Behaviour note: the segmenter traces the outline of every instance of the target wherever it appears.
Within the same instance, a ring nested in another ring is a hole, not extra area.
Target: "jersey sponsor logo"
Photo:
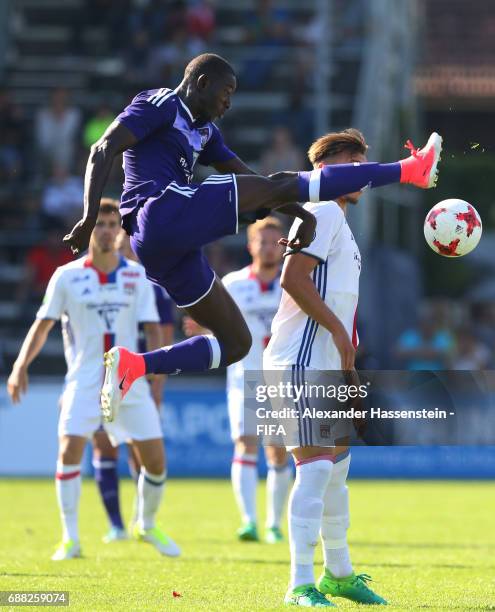
[[[140,272],[139,271],[135,271],[125,270],[121,272],[121,274],[122,276],[132,278],[136,278],[140,276]]]

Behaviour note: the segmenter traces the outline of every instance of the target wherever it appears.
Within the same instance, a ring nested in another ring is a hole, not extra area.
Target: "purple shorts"
[[[145,268],[148,278],[166,289],[169,294],[179,307],[192,306],[203,298],[213,286],[215,274],[201,250],[203,246],[224,236],[238,233],[238,214],[237,185],[235,175],[211,175],[202,184],[181,185],[173,182],[159,194],[148,198],[137,212],[125,218],[124,224],[131,237],[131,246]]]

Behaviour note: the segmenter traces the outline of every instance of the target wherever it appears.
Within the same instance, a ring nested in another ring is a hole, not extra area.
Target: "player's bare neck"
[[[347,212],[347,200],[344,198],[337,198],[336,201],[339,206],[342,210],[344,214],[345,216]]]
[[[279,272],[279,265],[267,266],[262,266],[261,263],[253,261],[251,268],[254,275],[262,282],[268,283],[274,280],[278,276]]]
[[[94,249],[90,249],[89,256],[92,262],[93,267],[102,272],[107,274],[113,271],[118,267],[119,261],[119,252],[112,250],[113,251],[104,252]]]
[[[199,117],[200,113],[198,109],[195,101],[195,97],[193,92],[190,88],[186,83],[182,82],[175,90],[177,94],[182,101],[189,109],[195,121]]]

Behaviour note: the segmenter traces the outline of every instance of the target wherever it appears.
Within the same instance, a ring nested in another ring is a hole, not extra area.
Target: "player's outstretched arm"
[[[78,254],[87,249],[91,234],[95,226],[102,194],[115,157],[135,144],[138,140],[129,129],[115,120],[107,129],[102,137],[92,146],[86,167],[84,189],[84,210],[82,219],[75,225],[70,234],[66,235],[63,240],[71,249],[74,254]]]
[[[244,163],[239,157],[235,156],[225,161],[219,162],[215,162],[213,165],[218,172],[222,174],[226,174],[230,173],[242,175],[254,175],[258,174]]]
[[[10,375],[7,382],[7,391],[14,405],[21,400],[21,395],[27,391],[28,383],[28,367],[40,352],[46,341],[49,332],[56,321],[49,319],[36,319],[29,330],[23,343],[18,356],[14,364]]]
[[[347,371],[354,370],[355,350],[347,332],[340,320],[325,303],[321,297],[312,279],[311,274],[318,262],[314,257],[300,253],[288,255],[284,264],[281,279],[281,287],[287,291],[301,309],[310,317],[330,332],[341,357],[342,369]]]

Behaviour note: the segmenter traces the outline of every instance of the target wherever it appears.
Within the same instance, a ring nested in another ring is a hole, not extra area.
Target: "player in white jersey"
[[[103,426],[93,435],[93,456],[92,460],[95,480],[110,526],[109,530],[103,537],[104,544],[128,539],[128,533],[124,525],[119,501],[118,448],[113,446]],[[160,325],[160,346],[173,344],[173,330],[172,301],[163,288],[152,284]],[[139,506],[139,496],[137,492],[137,487],[141,470],[141,462],[135,447],[131,444],[127,444],[128,464],[131,475],[136,485],[136,493],[133,506],[133,513],[129,526],[129,531],[133,533],[134,527],[138,520]],[[155,404],[160,413],[163,402],[165,375],[156,375],[149,381],[151,394]],[[127,260],[138,262],[138,259],[130,247],[129,238],[123,228],[117,238],[116,247]],[[139,350],[146,351],[146,336],[144,330],[144,324],[140,323],[138,327],[139,333]]]
[[[25,339],[8,381],[8,391],[14,403],[18,403],[28,384],[27,368],[41,350],[56,320],[61,320],[67,369],[59,419],[59,452],[56,476],[56,487],[64,538],[51,559],[62,560],[81,556],[78,527],[78,509],[81,486],[80,464],[86,442],[101,425],[99,395],[104,375],[103,354],[116,341],[133,350],[137,348],[138,322],[145,322],[149,345],[153,348],[159,346],[158,319],[152,288],[141,266],[120,256],[114,244],[121,227],[117,202],[104,199],[100,207],[87,256],[58,268],[50,280],[43,303]],[[140,505],[139,521],[134,534],[137,539],[150,542],[163,554],[176,556],[181,552],[176,544],[155,525],[155,517],[162,498],[165,481],[165,458],[160,420],[144,378],[131,390],[115,423],[104,426],[115,445],[130,439],[138,449],[143,465],[139,485]]]
[[[279,309],[272,325],[272,336],[264,355],[265,379],[274,376],[303,385],[307,370],[353,370],[357,343],[356,320],[361,262],[359,250],[346,220],[347,204],[356,205],[362,192],[356,192],[328,202],[309,203],[304,206],[317,218],[316,236],[310,246],[297,253],[289,253],[285,260],[281,281],[283,292]],[[296,463],[296,478],[289,501],[289,533],[291,556],[291,571],[289,589],[284,600],[287,604],[308,607],[326,607],[335,606],[324,595],[341,596],[361,603],[380,604],[387,603],[368,587],[366,575],[355,576],[350,558],[346,535],[349,523],[348,493],[346,483],[350,460],[349,446],[342,441],[329,446],[314,446],[312,424],[301,418],[293,418],[292,422],[298,430],[298,443],[289,446]],[[309,148],[308,155],[315,170],[331,164],[366,162],[367,146],[362,133],[351,129],[322,136]],[[324,552],[324,571],[316,586],[313,565],[318,533],[320,533]],[[297,220],[290,231],[293,236],[298,224]],[[301,407],[295,402],[296,411]]]
[[[222,280],[224,285],[243,314],[252,337],[252,345],[248,354],[240,361],[227,367],[227,400],[232,438],[235,444],[231,470],[232,486],[243,523],[237,532],[239,539],[246,541],[258,540],[256,503],[258,446],[255,423],[246,422],[244,416],[244,372],[248,370],[261,371],[263,366],[263,352],[269,340],[271,323],[279,305],[281,292],[279,280],[282,249],[279,244],[282,234],[282,225],[275,217],[268,217],[249,226],[247,231],[248,241],[247,247],[252,259],[251,265],[226,275]],[[284,448],[277,446],[265,446],[265,453],[268,467],[267,482],[267,508],[265,540],[271,544],[282,540],[280,526],[291,477],[291,469],[287,462],[287,454]],[[202,333],[202,329],[188,317],[183,324],[187,335]]]

